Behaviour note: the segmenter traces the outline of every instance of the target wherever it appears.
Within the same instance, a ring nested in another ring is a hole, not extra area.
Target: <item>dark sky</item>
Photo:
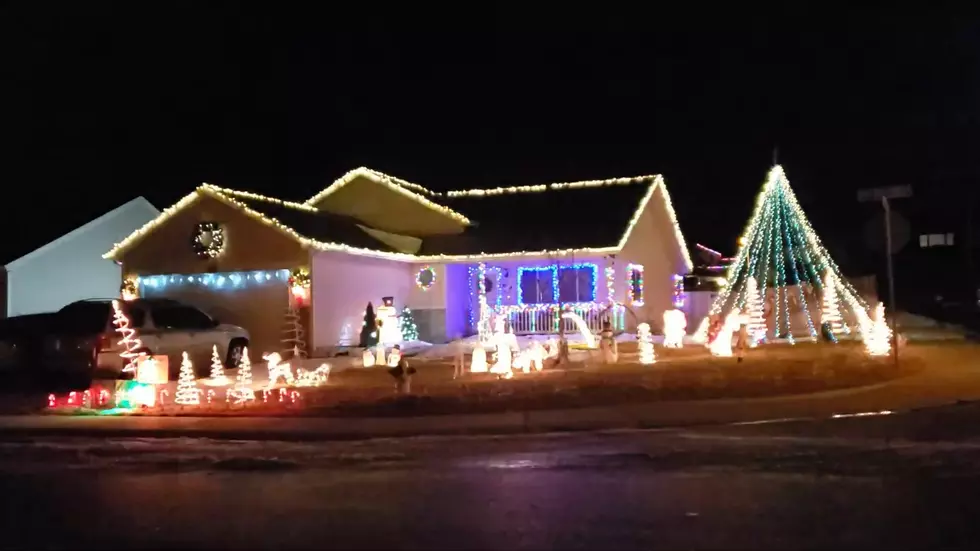
[[[97,3],[23,3],[0,12],[3,78],[2,159],[4,248],[22,249],[25,239],[43,242],[141,193],[163,209],[202,181],[303,200],[351,168],[365,165],[435,189],[520,184],[664,173],[689,241],[729,249],[745,223],[771,160],[774,146],[815,226],[833,242],[859,231],[869,215],[855,204],[855,188],[906,183],[957,193],[980,177],[980,26],[962,19],[865,14],[824,20],[810,16],[778,20],[773,16],[666,19],[627,13],[540,25],[509,14],[481,14],[457,20],[447,14],[377,10],[358,14],[277,12],[237,3],[160,4],[157,12]],[[38,220],[47,227],[27,237],[17,227]]]

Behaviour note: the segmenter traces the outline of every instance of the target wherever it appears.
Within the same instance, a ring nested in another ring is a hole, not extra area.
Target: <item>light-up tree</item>
[[[822,311],[821,322],[824,329],[825,337],[833,342],[837,342],[836,335],[842,332],[848,333],[849,329],[843,322],[840,310],[840,305],[837,290],[837,285],[835,276],[828,270],[824,276],[824,286],[822,296]]]
[[[655,353],[649,324],[645,323],[640,323],[637,327],[638,359],[641,364],[648,365],[656,362]]]
[[[236,403],[242,403],[255,400],[255,394],[251,387],[252,383],[252,374],[250,361],[247,347],[243,349],[241,360],[240,360],[236,384],[231,391]]]
[[[777,165],[771,169],[756,202],[755,208],[740,242],[740,247],[726,277],[729,283],[714,301],[710,310],[710,315],[724,315],[745,306],[749,300],[748,291],[750,277],[757,281],[764,297],[767,289],[773,289],[772,327],[776,336],[784,335],[793,343],[794,333],[804,332],[813,339],[817,336],[817,331],[807,303],[806,288],[821,289],[825,287],[821,274],[828,273],[834,276],[836,283],[835,287],[845,307],[858,317],[860,311],[867,313],[868,305],[843,276],[807,219],[781,167]],[[804,327],[792,327],[790,317],[791,294],[794,302],[798,302],[805,321]]]
[[[862,334],[867,353],[872,356],[885,356],[889,354],[891,350],[892,331],[887,322],[883,303],[879,302],[875,309],[875,319],[865,318],[861,325],[866,326],[862,330]]]
[[[760,343],[765,341],[767,336],[767,327],[764,315],[764,302],[759,290],[757,280],[753,277],[749,276],[747,282],[745,307],[748,313],[749,321],[747,329],[749,336],[749,345],[753,347]]]
[[[212,354],[212,360],[210,376],[211,383],[214,385],[225,385],[230,382],[225,373],[225,369],[222,361],[219,355],[218,350],[216,345],[213,345]]]
[[[305,332],[303,328],[299,313],[296,308],[291,305],[287,309],[284,318],[281,339],[281,349],[280,354],[283,359],[306,358],[307,354]]]
[[[136,334],[136,330],[130,326],[130,321],[123,311],[119,300],[113,300],[112,304],[114,316],[113,322],[116,327],[115,331],[120,334],[121,339],[117,344],[123,347],[123,351],[119,355],[126,363],[122,371],[125,372],[135,372],[139,355],[136,351],[142,347],[142,343]]]
[[[174,402],[179,405],[200,405],[200,391],[197,387],[194,376],[193,367],[187,352],[183,352],[179,375],[178,384]]]
[[[402,336],[402,340],[407,342],[416,341],[419,339],[418,328],[411,310],[406,306],[402,311],[399,317],[400,332]]]

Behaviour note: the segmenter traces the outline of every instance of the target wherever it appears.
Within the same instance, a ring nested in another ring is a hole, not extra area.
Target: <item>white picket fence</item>
[[[541,334],[559,334],[558,304],[551,304],[531,309],[514,309],[502,307],[501,312],[507,319],[514,334],[518,335]],[[579,307],[573,306],[571,311],[576,313],[584,320],[590,331],[597,333],[601,331],[603,321],[607,320],[612,324],[614,331],[621,331],[625,329],[625,308],[619,304],[607,309],[605,304],[593,305],[587,304]],[[574,320],[565,318],[560,321],[564,323],[565,332],[572,333],[578,331],[578,327]]]

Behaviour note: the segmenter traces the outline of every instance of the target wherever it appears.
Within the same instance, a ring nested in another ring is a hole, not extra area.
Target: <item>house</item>
[[[120,287],[121,269],[116,263],[100,258],[106,249],[149,221],[159,216],[161,212],[144,198],[138,197],[32,251],[26,253],[5,264],[0,282],[3,286],[3,312],[6,317],[55,311],[71,302],[87,298],[99,298],[118,296]]]
[[[656,176],[439,193],[364,167],[351,171],[302,204],[204,184],[112,248],[104,257],[119,261],[129,281],[143,296],[166,296],[194,303],[224,321],[248,328],[255,351],[277,350],[283,313],[291,303],[299,308],[310,346],[318,351],[356,345],[367,303],[393,313],[411,307],[423,341],[443,342],[458,334],[474,334],[489,315],[505,316],[516,333],[554,333],[560,306],[575,312],[595,331],[608,319],[620,330],[632,330],[640,320],[659,327],[664,309],[672,308],[681,291],[681,277],[692,265],[662,177]]]

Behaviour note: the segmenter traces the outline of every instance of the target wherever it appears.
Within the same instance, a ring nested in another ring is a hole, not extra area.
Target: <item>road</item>
[[[464,549],[851,548],[967,547],[980,539],[980,477],[975,467],[980,461],[980,408],[969,406],[897,416],[856,418],[835,421],[734,426],[668,431],[634,431],[498,437],[425,437],[344,442],[290,442],[177,439],[123,439],[49,438],[0,441],[0,481],[5,491],[2,519],[6,548],[225,548],[229,549],[428,548]]]

